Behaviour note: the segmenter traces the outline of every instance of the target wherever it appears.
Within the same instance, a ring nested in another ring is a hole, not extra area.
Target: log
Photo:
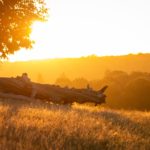
[[[18,78],[0,78],[0,92],[9,93],[11,93],[19,95],[30,96],[32,91],[32,85],[31,83],[27,83],[23,80],[22,79],[17,77]]]
[[[103,87],[101,90],[97,91],[95,91],[90,88],[89,87],[84,89],[67,88],[63,88],[59,86],[55,85],[45,84],[43,84],[32,82],[29,80],[28,81],[24,80],[25,79],[21,77],[11,78],[7,78],[1,77],[0,80],[0,92],[7,93],[9,93],[17,95],[21,95],[47,101],[60,104],[71,104],[75,102],[82,104],[83,103],[93,103],[96,105],[100,104],[105,103],[106,96],[104,93],[107,88],[107,86]]]

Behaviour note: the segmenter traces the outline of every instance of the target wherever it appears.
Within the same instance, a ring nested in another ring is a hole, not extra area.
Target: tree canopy
[[[32,46],[34,42],[30,39],[31,27],[34,21],[45,21],[47,17],[48,11],[47,7],[46,9],[46,4],[44,0],[0,0],[0,56],[1,58],[5,58],[10,54],[14,54],[14,52],[20,50],[21,48],[25,48],[27,49],[32,48]]]

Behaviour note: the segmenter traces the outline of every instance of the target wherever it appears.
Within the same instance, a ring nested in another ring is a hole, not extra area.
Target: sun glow
[[[93,54],[100,55],[121,55],[131,53],[150,52],[149,38],[150,32],[150,22],[148,18],[150,17],[149,1],[145,2],[138,2],[134,0],[132,2],[126,1],[126,2],[114,0],[113,2],[110,0],[105,1],[99,0],[82,0],[82,4],[80,0],[73,1],[67,0],[59,1],[61,0],[45,0],[50,8],[50,17],[48,22],[35,22],[32,26],[33,32],[32,30],[31,38],[36,42],[32,50],[22,50],[18,52],[14,55],[9,57],[11,61],[21,60],[38,59],[52,58],[65,57],[78,57],[85,56]]]

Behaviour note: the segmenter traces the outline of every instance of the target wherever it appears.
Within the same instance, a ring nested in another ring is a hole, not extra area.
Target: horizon
[[[18,62],[23,62],[38,61],[50,60],[65,59],[78,59],[82,58],[95,57],[101,58],[106,57],[124,57],[129,56],[133,55],[131,56],[146,55],[150,55],[150,53],[127,53],[129,54],[117,55],[99,55],[93,54],[84,56],[70,57],[60,57],[52,58],[54,57],[50,58],[41,58],[37,59],[39,58],[35,59],[37,58],[33,59],[21,60],[22,59],[18,60],[14,60],[12,59],[13,60],[5,59],[1,62],[7,62],[11,63]]]

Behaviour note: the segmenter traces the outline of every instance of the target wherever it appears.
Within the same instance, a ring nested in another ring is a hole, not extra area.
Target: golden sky
[[[20,60],[39,59],[47,58],[70,57],[76,57],[85,56],[93,54],[100,55],[119,55],[131,53],[150,52],[150,0],[46,0],[50,9],[50,17],[48,22],[44,23],[35,23],[32,28],[33,28],[33,32],[31,36],[36,42],[36,43],[31,51],[22,50],[9,58],[12,61]]]

